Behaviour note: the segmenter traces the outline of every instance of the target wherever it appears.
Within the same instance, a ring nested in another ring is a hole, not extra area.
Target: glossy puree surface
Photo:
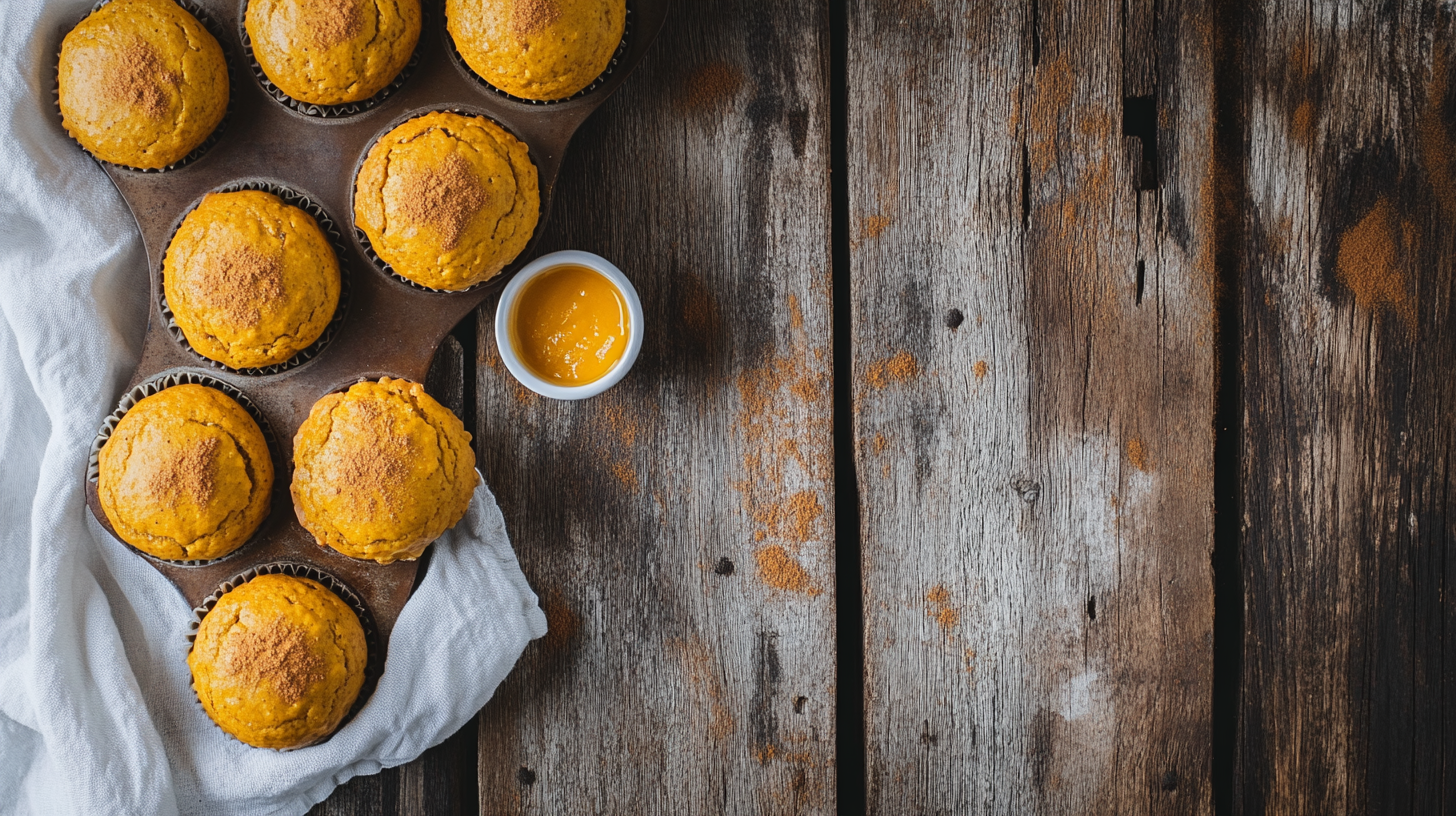
[[[597,271],[578,265],[564,265],[547,270],[528,282],[522,289],[513,315],[512,336],[517,354],[529,369],[544,380],[566,386],[586,385],[605,376],[623,356],[632,327],[624,297],[612,281]]]

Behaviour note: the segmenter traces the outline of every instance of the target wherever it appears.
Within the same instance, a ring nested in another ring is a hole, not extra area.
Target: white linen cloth
[[[545,634],[546,621],[515,559],[494,497],[482,486],[462,523],[436,543],[427,576],[398,619],[378,689],[356,718],[322,745],[291,752],[252,749],[227,737],[207,718],[191,692],[185,658],[190,608],[176,589],[138,556],[103,532],[85,508],[83,486],[89,446],[102,419],[112,410],[138,357],[147,317],[147,268],[138,233],[124,203],[101,169],[65,136],[52,104],[54,63],[62,28],[95,0],[0,0],[0,605],[0,814],[301,814],[348,778],[407,762],[455,731],[488,700],[530,640]]]

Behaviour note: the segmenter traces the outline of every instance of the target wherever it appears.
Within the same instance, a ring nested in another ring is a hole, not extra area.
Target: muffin
[[[372,0],[249,0],[244,21],[255,58],[268,78],[289,97],[312,104],[335,105],[368,99],[390,84],[409,61],[421,32],[421,9],[419,0],[394,0],[377,3]]]
[[[476,74],[495,87],[517,97],[535,100],[566,99],[589,85],[606,70],[623,37],[626,17],[625,0],[446,0],[447,27],[462,58]]]
[[[332,246],[312,216],[265,191],[246,191],[209,194],[182,222],[172,240],[163,263],[163,282],[167,303],[190,346],[204,356],[235,369],[257,368],[285,362],[315,342],[331,322],[340,297],[340,267]]]
[[[332,734],[353,705],[364,682],[367,659],[366,635],[354,610],[331,591],[313,579],[265,573],[223,595],[200,623],[188,660],[197,697],[210,718],[227,733],[250,746],[291,750],[319,742]]]
[[[354,205],[357,225],[364,231],[378,256],[403,277],[432,289],[461,290],[495,276],[524,250],[536,227],[540,204],[537,175],[526,145],[487,118],[437,111],[412,119],[391,130],[372,147],[356,178]]]
[[[413,382],[383,378],[376,382],[362,382],[318,401],[295,435],[294,472],[291,490],[299,522],[321,543],[349,557],[387,563],[418,558],[427,546],[464,515],[476,484],[471,437],[457,417]]]
[[[195,384],[181,384],[143,399],[125,413],[99,454],[98,496],[114,532],[126,543],[157,558],[172,560],[209,560],[233,552],[255,532],[268,513],[274,473],[266,441],[257,423],[235,400],[218,390]]]
[[[59,101],[65,129],[91,154],[104,161],[140,169],[162,169],[183,159],[206,140],[223,118],[229,101],[229,81],[225,57],[217,41],[190,13],[169,0],[112,0],[81,21],[63,40],[58,71]]]

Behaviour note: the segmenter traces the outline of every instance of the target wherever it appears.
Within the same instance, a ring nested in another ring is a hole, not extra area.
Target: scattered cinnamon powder
[[[601,413],[601,417],[614,434],[619,438],[623,446],[629,448],[634,445],[639,429],[637,420],[628,414],[624,407],[619,404],[607,406]]]
[[[773,743],[760,746],[755,752],[755,757],[760,765],[765,765],[775,757],[777,749]]]
[[[878,454],[883,452],[888,447],[888,441],[883,432],[877,432],[873,440],[874,452]]]
[[[266,681],[286,704],[291,704],[300,700],[311,687],[324,679],[322,659],[312,650],[307,633],[280,617],[270,625],[255,626],[228,636],[222,648],[221,663],[240,686],[250,687]]]
[[[554,651],[564,648],[575,636],[580,628],[581,620],[577,613],[571,609],[558,589],[552,588],[544,600],[543,607],[549,629],[542,639],[543,645],[546,649]]]
[[[942,631],[948,632],[960,623],[960,615],[958,610],[950,606],[950,593],[944,585],[936,585],[926,594],[926,600],[928,604],[927,615],[935,619]]]
[[[813,538],[815,523],[823,513],[823,507],[816,492],[807,490],[796,493],[785,502],[764,504],[756,509],[753,514],[754,519],[765,528],[754,535],[759,541],[770,535],[784,538],[796,544],[806,543]]]
[[[888,359],[874,362],[869,367],[866,374],[867,381],[875,388],[882,389],[894,382],[904,382],[918,375],[920,371],[918,363],[908,352],[902,351]]]
[[[202,256],[195,273],[186,275],[185,284],[189,297],[205,310],[219,312],[230,322],[239,326],[255,324],[260,320],[262,307],[282,302],[286,296],[281,258],[275,255],[265,255],[239,239]]]
[[[709,62],[700,67],[691,75],[686,84],[679,104],[681,108],[692,110],[707,109],[728,101],[737,94],[742,84],[742,75],[740,70],[731,64],[720,62]]]
[[[155,497],[184,497],[198,504],[205,504],[213,499],[216,491],[215,476],[218,455],[221,449],[221,440],[214,436],[208,436],[184,448],[178,456],[169,458],[154,456],[145,457],[139,456],[134,459],[144,491]]]
[[[310,0],[302,7],[309,11],[310,36],[313,44],[320,49],[327,49],[352,39],[360,34],[364,27],[364,17],[362,3],[358,0]]]
[[[411,464],[415,459],[408,435],[393,433],[385,406],[375,399],[347,401],[335,409],[331,418],[337,435],[340,428],[350,428],[345,432],[357,437],[366,433],[375,443],[369,446],[343,443],[334,445],[332,436],[326,445],[332,454],[331,460],[318,463],[321,469],[331,469],[335,475],[333,482],[341,497],[353,497],[355,501],[369,501],[368,497],[376,491],[390,495],[399,493],[410,479]]]
[[[443,240],[442,247],[447,250],[453,249],[458,243],[468,225],[486,201],[486,193],[481,181],[467,161],[457,153],[450,153],[439,167],[431,171],[410,175],[404,179],[400,209],[404,217],[417,224],[429,224],[439,232]]]
[[[878,238],[891,223],[891,219],[883,215],[873,215],[862,218],[861,225],[861,234],[862,240],[872,240]]]
[[[794,294],[789,294],[787,299],[789,312],[791,329],[801,329],[803,325],[803,315],[797,298]]]
[[[543,29],[557,21],[562,16],[556,0],[514,0],[512,5],[511,30],[517,39],[522,39]]]
[[[168,104],[167,87],[177,88],[182,79],[180,74],[167,70],[154,48],[138,36],[134,42],[121,49],[117,55],[119,59],[103,76],[100,92],[103,98],[115,104],[132,106],[150,119],[162,119],[167,112]]]
[[[1391,309],[1404,318],[1408,325],[1413,327],[1416,321],[1415,308],[1409,296],[1404,272],[1400,264],[1400,234],[1394,210],[1387,198],[1382,196],[1363,219],[1341,237],[1337,258],[1337,276],[1351,291],[1360,306],[1372,312]]]
[[[1315,120],[1315,106],[1311,100],[1304,100],[1295,107],[1291,117],[1291,130],[1296,140],[1302,145],[1307,147],[1312,144]]]
[[[1143,443],[1140,438],[1134,437],[1127,442],[1126,449],[1126,454],[1130,463],[1140,471],[1147,471],[1149,467],[1148,457]]]
[[[635,490],[639,487],[639,481],[636,471],[626,462],[619,461],[612,463],[611,468],[612,474],[623,486]]]
[[[1453,46],[1449,37],[1441,36],[1433,47],[1431,78],[1427,91],[1425,107],[1419,117],[1420,151],[1434,193],[1446,211],[1448,219],[1456,218],[1456,171],[1453,171],[1452,157],[1456,155],[1456,147],[1442,117],[1450,79],[1448,50]]]
[[[779,545],[770,545],[755,551],[758,578],[767,585],[779,589],[801,593],[811,596],[821,595],[821,590],[815,586],[806,570],[789,555],[785,548]]]
[[[977,379],[983,378],[987,375],[989,368],[987,362],[984,360],[978,360],[973,367],[974,374]]]

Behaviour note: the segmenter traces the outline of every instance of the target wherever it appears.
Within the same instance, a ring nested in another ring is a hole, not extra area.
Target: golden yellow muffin
[[[467,65],[490,84],[514,96],[536,100],[566,99],[586,87],[606,70],[623,37],[626,17],[625,0],[446,0],[447,26],[456,46]]]
[[[244,21],[256,60],[273,83],[291,98],[319,105],[335,105],[368,99],[390,84],[410,60],[421,30],[421,8],[418,0],[249,0]]]
[[[224,731],[250,746],[291,750],[321,741],[334,731],[355,702],[365,678],[367,647],[365,633],[354,610],[334,593],[313,579],[266,573],[223,595],[201,622],[188,658],[195,689],[205,711]]]
[[[340,297],[340,268],[333,248],[311,214],[261,190],[209,194],[179,225],[164,259],[163,282],[167,303],[190,346],[204,356],[236,369],[257,368],[285,362],[316,341],[331,322]]]
[[[388,132],[371,149],[357,176],[354,205],[357,225],[366,233],[376,253],[402,277],[434,289],[461,290],[495,276],[524,250],[536,227],[540,205],[537,172],[526,145],[487,118],[435,111],[408,121]]]
[[[274,473],[265,438],[257,423],[234,399],[217,390],[193,383],[173,386],[138,402],[123,416],[99,454],[98,494],[104,511],[118,537],[132,546],[155,557],[172,560],[210,560],[231,553],[254,533],[268,513]]]
[[[217,41],[191,14],[170,0],[112,0],[82,21],[63,39],[58,74],[60,106],[66,131],[98,159],[143,170],[162,168],[180,161],[206,140],[225,115],[229,98],[229,80],[225,58]]]
[[[362,382],[317,401],[295,436],[292,494],[299,522],[322,543],[350,557],[387,563],[418,558],[427,546],[464,515],[477,482],[470,435],[455,415],[428,395],[420,384],[383,377],[377,382]]]

